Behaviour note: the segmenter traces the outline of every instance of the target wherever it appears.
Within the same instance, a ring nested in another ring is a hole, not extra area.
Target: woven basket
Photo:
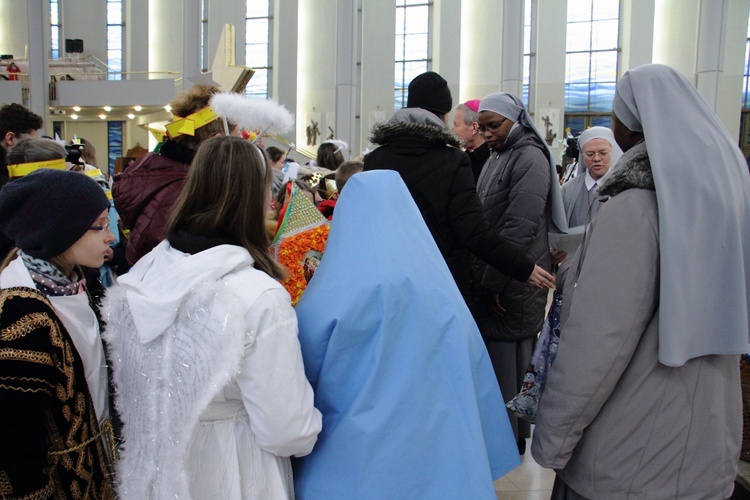
[[[740,459],[744,461],[750,462],[750,361],[746,355],[743,355],[740,362],[740,370],[742,394],[743,406],[743,433]]]

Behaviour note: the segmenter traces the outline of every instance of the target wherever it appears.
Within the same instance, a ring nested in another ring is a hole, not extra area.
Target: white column
[[[298,29],[297,90],[297,103],[296,116],[297,120],[296,143],[299,149],[303,149],[313,153],[317,151],[317,147],[329,134],[328,126],[333,126],[335,121],[336,85],[336,56],[337,26],[336,13],[338,0],[299,0]],[[317,123],[320,133],[316,140],[316,146],[307,146],[306,126],[310,125],[312,119]]]
[[[396,11],[395,2],[379,0],[364,0],[362,8],[362,43],[361,66],[361,110],[360,143],[362,149],[368,147],[371,128],[375,123],[389,119],[394,112],[395,50],[395,25]]]
[[[335,138],[347,142],[351,151],[358,151],[358,141],[355,137],[356,129],[356,118],[359,114],[356,101],[357,93],[357,41],[359,37],[357,8],[355,0],[338,0],[336,15],[337,34],[336,38],[335,105],[335,123],[330,125],[335,129]],[[349,158],[350,154],[345,154],[345,158]]]
[[[0,35],[0,54],[5,54],[12,55],[17,59],[23,59],[26,55],[26,44],[28,37],[27,7],[26,3],[15,0],[0,0]]]
[[[531,16],[535,23],[536,43],[536,56],[533,60],[535,77],[530,86],[530,101],[534,104],[533,115],[535,124],[540,131],[545,131],[545,126],[542,120],[542,109],[550,113],[557,111],[559,117],[552,131],[559,138],[564,138],[564,95],[566,55],[567,5],[566,0],[536,0],[534,4],[534,11]],[[555,158],[559,158],[562,150],[557,141],[551,148]]]
[[[49,2],[45,0],[26,0],[29,39],[28,39],[29,85],[29,109],[44,119],[45,123],[49,122],[48,110],[49,106],[49,67],[50,29]]]
[[[502,21],[502,3],[495,0],[466,0],[461,3],[460,32],[460,84],[459,103],[472,99],[480,99],[486,95],[500,90],[501,72],[502,33],[500,28]]]
[[[640,65],[651,63],[652,59],[654,43],[654,22],[655,0],[621,0],[620,19],[620,30],[621,50],[618,67],[618,77],[622,76],[626,71]]]
[[[182,68],[183,77],[182,84],[182,89],[186,90],[193,86],[193,83],[187,79],[201,72],[200,56],[201,10],[201,4],[200,0],[183,0],[183,9]]]
[[[129,79],[147,79],[149,75],[145,74],[149,71],[149,40],[148,35],[149,31],[148,0],[127,0],[124,4],[125,39],[124,42],[124,71],[132,73],[126,77]]]
[[[149,0],[148,47],[148,67],[150,72],[156,72],[153,78],[174,78],[178,75],[167,75],[162,72],[182,72],[183,56],[184,35],[183,31],[183,2],[176,2],[168,0]],[[194,3],[196,0],[188,0]]]
[[[521,98],[523,90],[524,14],[524,0],[504,0],[502,7],[502,37],[501,80],[500,87],[501,91],[508,92]]]
[[[277,0],[273,2],[274,14],[272,33],[272,71],[269,91],[270,97],[277,99],[279,103],[285,105],[290,111],[295,112],[297,108],[298,50],[298,13],[299,5],[298,0]],[[295,143],[294,130],[287,137]],[[299,123],[302,118],[297,115],[296,119]]]
[[[453,0],[435,0],[433,7],[432,38],[433,43],[432,56],[432,70],[440,74],[447,82],[453,98],[454,107],[459,101],[459,90],[461,67],[461,25],[459,21],[461,17],[461,1]]]

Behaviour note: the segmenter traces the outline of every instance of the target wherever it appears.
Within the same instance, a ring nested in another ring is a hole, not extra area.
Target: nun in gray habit
[[[567,231],[567,224],[556,169],[551,152],[535,127],[522,102],[514,95],[497,92],[484,97],[479,105],[479,120],[491,154],[478,180],[477,191],[483,206],[483,212],[491,226],[507,240],[518,247],[536,264],[547,271],[551,270],[551,256],[549,250],[548,231]],[[479,259],[475,259],[472,266],[472,289],[474,300],[472,311],[486,344],[505,400],[510,401],[519,391],[532,353],[535,340],[542,326],[548,293],[512,279]],[[531,434],[528,422],[518,420],[515,414],[508,413],[522,454],[525,448],[525,439]]]
[[[742,409],[738,355],[749,350],[750,270],[750,178],[738,146],[700,95],[682,75],[670,67],[652,64],[631,69],[619,80],[613,104],[615,138],[625,153],[600,188],[599,195],[609,197],[592,222],[562,284],[564,297],[560,344],[537,415],[532,451],[537,462],[558,472],[553,498],[582,499],[637,498],[662,499],[728,498],[732,493],[742,437]]]

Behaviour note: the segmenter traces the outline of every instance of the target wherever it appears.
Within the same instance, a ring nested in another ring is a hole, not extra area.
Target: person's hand
[[[531,275],[527,281],[528,284],[537,288],[550,288],[554,287],[555,283],[555,278],[548,272],[543,269],[536,264]]]
[[[500,294],[495,292],[490,293],[489,301],[490,311],[495,318],[501,318],[505,316],[506,310],[500,303]]]
[[[560,251],[554,248],[550,248],[550,253],[552,257],[552,264],[554,265],[558,265],[567,257],[568,253],[564,251]]]

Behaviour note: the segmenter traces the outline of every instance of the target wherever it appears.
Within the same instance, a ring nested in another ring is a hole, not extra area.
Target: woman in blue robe
[[[323,414],[323,428],[313,453],[295,463],[295,490],[298,499],[377,498],[449,498],[496,499],[492,482],[521,463],[498,385],[479,331],[409,192],[396,172],[383,170],[357,174],[350,179],[340,197],[323,259],[297,307],[299,334],[307,376],[315,391],[315,405]]]

